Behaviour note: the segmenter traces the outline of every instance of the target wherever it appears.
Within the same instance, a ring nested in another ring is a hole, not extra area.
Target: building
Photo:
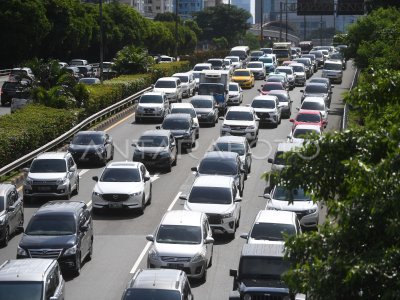
[[[236,7],[241,8],[249,12],[252,16],[253,17],[249,18],[248,23],[253,24],[254,24],[255,8],[255,0],[230,0],[230,4],[233,5],[238,6]]]
[[[141,14],[146,17],[153,18],[159,13],[172,12],[174,12],[174,0],[119,0],[120,3],[124,3],[129,5],[133,7]]]
[[[204,8],[204,0],[175,0],[175,2],[178,1],[178,13],[181,18],[184,19],[192,18],[192,14],[196,12],[202,11]]]

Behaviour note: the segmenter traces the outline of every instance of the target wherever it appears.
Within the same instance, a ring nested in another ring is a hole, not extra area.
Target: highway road
[[[93,259],[83,265],[80,277],[66,277],[66,299],[105,300],[120,299],[125,286],[137,268],[146,268],[147,251],[150,245],[144,237],[153,232],[165,211],[183,208],[183,201],[178,199],[179,193],[186,193],[195,178],[189,169],[197,164],[214,140],[219,137],[219,132],[222,121],[215,128],[209,127],[201,128],[197,146],[192,152],[180,155],[177,165],[169,174],[154,173],[152,177],[153,185],[153,201],[142,216],[130,213],[112,212],[94,216],[94,252]],[[231,240],[215,234],[213,264],[209,270],[206,283],[191,282],[195,299],[227,299],[232,286],[232,279],[229,275],[229,268],[237,268],[241,248],[245,241],[239,237],[240,233],[248,231],[258,211],[265,207],[266,201],[262,196],[266,183],[260,179],[261,174],[270,168],[266,158],[271,157],[277,143],[286,139],[291,127],[289,120],[284,119],[277,129],[267,128],[261,129],[257,146],[252,149],[253,155],[252,172],[245,183],[240,224],[235,239]],[[107,129],[108,133],[113,137],[116,148],[114,160],[131,160],[133,152],[132,141],[138,138],[141,132],[148,129],[154,129],[157,123],[135,124],[134,115],[130,115]],[[348,67],[344,74],[343,83],[334,87],[329,118],[328,130],[339,130],[343,107],[341,94],[349,88],[355,72],[348,61]],[[79,195],[73,197],[73,200],[82,200],[91,205],[91,195],[94,182],[91,177],[100,174],[100,168],[80,169],[81,180]],[[14,236],[6,248],[0,249],[0,262],[15,258],[20,236]],[[244,105],[251,102],[262,82],[257,80],[254,89],[244,91]],[[296,114],[295,107],[300,105],[300,87],[296,87],[290,94],[293,101],[292,117]],[[25,204],[25,226],[33,213],[43,203]],[[319,77],[322,71],[318,71],[313,77]]]

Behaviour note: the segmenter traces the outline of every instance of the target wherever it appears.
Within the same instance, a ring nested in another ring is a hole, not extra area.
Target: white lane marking
[[[88,208],[90,208],[92,205],[92,200],[91,200],[87,203],[86,203]]]
[[[147,253],[149,249],[152,244],[153,243],[149,241],[145,246],[135,263],[132,268],[130,272],[130,274],[131,274],[135,273],[140,264],[144,257]],[[181,192],[179,192],[169,206],[167,210],[167,211],[171,211],[173,207],[178,200],[180,195],[181,195]]]
[[[136,113],[133,113],[129,115],[117,122],[108,127],[109,128],[104,129],[105,132],[107,132],[117,126],[124,122],[130,118],[136,115],[134,114]]]

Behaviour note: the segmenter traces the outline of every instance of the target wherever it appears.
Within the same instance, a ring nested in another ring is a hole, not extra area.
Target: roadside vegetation
[[[349,28],[347,38],[350,56],[354,58],[355,65],[362,69],[358,84],[345,98],[346,102],[357,108],[357,124],[342,132],[327,133],[323,139],[307,146],[299,155],[294,153],[290,155],[290,166],[282,171],[279,182],[291,188],[302,186],[317,200],[322,201],[327,209],[327,222],[320,226],[318,232],[308,232],[298,237],[292,237],[287,240],[287,255],[293,263],[291,271],[286,274],[286,279],[293,290],[309,294],[310,299],[398,299],[400,287],[398,278],[400,271],[400,209],[398,202],[400,195],[400,134],[398,122],[400,115],[400,10],[393,8],[380,8],[361,18]]]

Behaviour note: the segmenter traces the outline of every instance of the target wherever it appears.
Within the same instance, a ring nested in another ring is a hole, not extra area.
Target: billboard
[[[297,0],[297,15],[333,15],[334,13],[334,0]]]
[[[338,0],[337,7],[337,15],[363,15],[364,13],[364,0]]]

